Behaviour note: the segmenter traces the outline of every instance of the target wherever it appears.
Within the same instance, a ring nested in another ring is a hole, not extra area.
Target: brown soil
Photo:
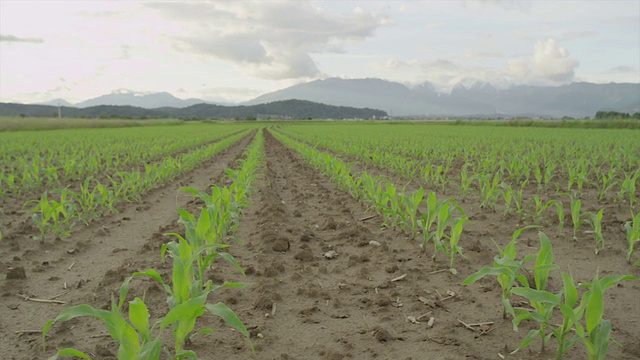
[[[511,320],[503,320],[499,288],[492,278],[467,287],[459,283],[482,266],[488,266],[497,252],[491,238],[504,247],[519,226],[514,219],[505,222],[500,214],[465,206],[470,220],[461,241],[468,259],[456,259],[457,276],[445,271],[432,273],[449,266],[445,259],[431,260],[431,248],[425,255],[418,249],[418,242],[393,229],[383,228],[381,217],[369,218],[364,206],[340,190],[266,132],[266,166],[250,200],[252,204],[241,221],[237,236],[245,245],[232,244],[230,251],[245,269],[246,279],[227,263],[219,263],[210,276],[214,282],[241,281],[253,284],[245,288],[224,290],[210,295],[210,302],[223,301],[237,313],[249,330],[256,350],[253,354],[244,338],[210,315],[203,316],[196,327],[219,329],[214,334],[197,336],[189,346],[203,359],[497,359],[500,355],[512,359],[541,359],[554,357],[551,351],[540,353],[538,344],[509,356],[533,325],[523,323],[519,333],[513,332]],[[21,236],[1,244],[2,275],[0,281],[0,359],[47,359],[55,348],[74,346],[98,359],[114,359],[117,345],[104,335],[107,330],[95,319],[80,319],[55,325],[47,339],[48,351],[43,355],[40,334],[15,332],[40,329],[59,312],[63,305],[26,301],[16,294],[45,299],[63,293],[65,283],[69,291],[57,299],[73,304],[85,303],[105,308],[124,278],[134,272],[154,268],[167,279],[171,267],[160,262],[160,245],[170,239],[161,234],[178,230],[176,206],[186,206],[190,200],[176,190],[181,186],[207,187],[240,155],[246,140],[173,184],[147,194],[144,205],[136,205],[53,244],[38,246],[27,237],[35,229],[25,229]],[[572,242],[570,224],[561,231],[554,225],[543,229],[553,242],[555,260],[565,271],[570,269],[577,281],[589,282],[598,268],[601,274],[640,274],[639,270],[624,262],[625,246],[619,223],[606,224],[605,233],[610,247],[595,257],[592,244]],[[605,318],[612,320],[614,337],[625,346],[610,345],[610,359],[637,359],[640,355],[640,340],[637,330],[640,319],[640,283],[627,281],[605,293]],[[153,316],[166,312],[166,297],[154,282],[135,279],[130,296],[144,296]],[[537,232],[529,231],[522,234],[518,252],[525,254],[537,251]],[[464,327],[460,321],[468,324],[492,322],[475,332]],[[582,359],[587,356],[577,346],[566,359]],[[560,275],[553,274],[550,286],[555,292],[561,284]],[[20,266],[25,269],[26,280],[21,278]],[[10,272],[15,279],[4,279]]]

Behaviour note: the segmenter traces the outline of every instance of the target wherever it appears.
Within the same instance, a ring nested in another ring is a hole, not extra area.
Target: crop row
[[[415,237],[418,233],[422,234],[421,248],[425,251],[431,242],[433,246],[433,259],[440,253],[449,258],[449,269],[454,275],[458,271],[452,266],[457,255],[464,256],[459,241],[461,237],[464,224],[470,222],[463,210],[454,199],[438,199],[435,192],[426,193],[422,187],[413,192],[406,192],[387,180],[378,177],[374,177],[364,172],[358,175],[351,172],[351,165],[328,153],[319,151],[304,143],[292,139],[281,133],[274,131],[274,136],[303,157],[311,165],[329,177],[345,191],[368,206],[379,214],[383,216],[385,225],[391,227],[398,227],[408,234]]]
[[[603,228],[612,200],[620,208],[628,207],[629,216],[625,223],[628,246],[627,260],[631,261],[635,245],[639,240],[637,231],[632,231],[638,226],[640,207],[637,184],[640,180],[640,149],[638,144],[609,138],[609,148],[613,149],[617,146],[626,150],[639,149],[634,153],[615,152],[621,157],[593,154],[593,159],[603,160],[594,169],[608,168],[607,172],[586,173],[573,178],[579,167],[569,168],[567,192],[561,190],[562,173],[558,164],[563,159],[558,153],[554,159],[544,148],[564,148],[567,153],[573,153],[569,145],[577,143],[562,141],[553,146],[543,146],[537,151],[533,146],[536,136],[528,138],[516,136],[520,143],[527,144],[524,152],[513,152],[510,146],[518,148],[517,143],[497,142],[492,148],[479,146],[475,142],[484,144],[486,140],[478,133],[475,138],[465,136],[466,144],[453,142],[448,145],[433,145],[440,129],[436,126],[423,127],[432,130],[432,135],[423,139],[424,146],[420,149],[409,134],[402,135],[403,126],[360,126],[356,135],[349,132],[351,125],[318,126],[308,125],[284,127],[281,131],[302,141],[340,156],[357,160],[410,181],[417,181],[421,188],[438,190],[442,194],[457,192],[458,201],[474,204],[491,212],[501,210],[504,219],[515,217],[519,223],[535,225],[547,225],[555,220],[561,231],[566,223],[572,225],[572,238],[578,241],[578,232],[584,224],[591,226],[596,244],[596,254],[606,247]],[[598,207],[595,211],[584,211],[581,199],[597,199]],[[443,154],[441,158],[429,157],[418,159],[416,154],[425,153],[424,147]],[[502,154],[510,152],[515,156],[509,164],[520,164],[509,169],[498,154]],[[543,174],[540,169],[538,156],[550,167]],[[462,152],[462,148],[468,149],[463,161],[457,154]],[[624,173],[624,181],[618,182],[615,174]],[[415,126],[416,138],[423,128]],[[393,137],[393,147],[387,146]],[[592,175],[596,178],[593,182],[588,179]],[[473,127],[474,131],[483,131],[478,127]],[[516,173],[525,175],[513,178]],[[452,150],[445,154],[447,148]],[[529,160],[521,161],[521,157]]]
[[[0,162],[2,166],[0,173],[0,202],[11,196],[31,195],[50,189],[67,185],[71,182],[82,181],[88,177],[104,177],[129,168],[139,166],[178,152],[188,150],[220,139],[246,128],[238,125],[188,125],[184,126],[166,126],[111,129],[76,129],[28,132],[0,133]]]
[[[230,262],[243,274],[242,269],[230,253],[225,251],[228,246],[228,240],[233,237],[242,208],[248,205],[247,196],[262,161],[264,150],[264,134],[259,130],[245,153],[245,158],[238,163],[238,170],[227,169],[226,175],[232,182],[229,187],[211,186],[211,192],[188,188],[182,188],[205,203],[198,216],[180,208],[180,223],[184,225],[184,234],[170,233],[176,239],[163,245],[161,253],[163,260],[172,261],[171,282],[167,284],[155,269],[134,273],[124,281],[121,287],[118,302],[113,298],[110,310],[98,309],[86,304],[66,308],[53,320],[46,324],[43,330],[43,340],[53,324],[84,316],[97,318],[102,321],[112,338],[119,343],[118,359],[159,360],[164,352],[172,359],[199,358],[194,351],[186,349],[185,345],[195,329],[197,320],[206,313],[219,317],[227,324],[248,338],[249,334],[243,323],[229,307],[221,301],[214,304],[208,302],[212,294],[223,288],[238,288],[246,285],[240,282],[225,282],[221,284],[214,284],[207,274],[213,270],[213,263],[220,259]],[[137,297],[128,303],[128,315],[124,313],[124,303],[127,298],[131,281],[138,277],[147,277],[158,281],[166,293],[169,310],[164,316],[154,315],[154,323],[150,324],[151,314],[143,299]],[[90,357],[76,349],[66,348],[58,350],[53,359],[63,356],[74,356],[89,360]],[[164,342],[163,333],[171,327],[173,344],[171,348]],[[199,330],[197,334],[208,334],[215,330],[207,328]]]
[[[66,188],[44,192],[39,199],[28,201],[25,206],[32,204],[32,217],[39,231],[39,240],[43,242],[49,234],[62,235],[68,235],[78,221],[87,225],[97,218],[107,214],[117,212],[117,206],[126,202],[139,201],[146,192],[170,181],[190,170],[247,136],[251,130],[246,130],[207,146],[201,147],[189,152],[179,154],[175,156],[168,156],[160,161],[145,165],[144,169],[135,169],[131,171],[120,171],[108,178],[108,182],[104,183],[93,177],[86,178],[77,191]]]
[[[513,353],[528,346],[539,338],[543,351],[556,338],[556,359],[561,359],[578,343],[582,343],[589,360],[605,359],[611,340],[612,322],[603,318],[605,304],[604,291],[624,280],[637,280],[633,275],[612,275],[600,277],[597,273],[591,283],[576,284],[570,273],[562,272],[563,286],[558,293],[551,292],[547,287],[551,272],[561,269],[554,261],[551,242],[543,232],[539,232],[540,246],[537,254],[518,259],[516,245],[518,237],[523,231],[541,226],[530,225],[516,231],[511,242],[503,249],[498,247],[499,255],[495,256],[493,266],[481,269],[467,278],[462,284],[469,285],[486,276],[494,276],[502,289],[502,301],[505,319],[510,315],[516,332],[523,321],[530,321],[539,325],[526,335],[522,343]],[[282,133],[274,132],[275,136],[287,146],[295,151],[307,162],[327,175],[344,190],[372,207],[385,218],[385,223],[399,227],[415,236],[419,230],[424,234],[420,247],[424,249],[430,241],[434,246],[433,258],[441,252],[451,257],[449,267],[454,275],[453,261],[458,254],[463,256],[459,242],[464,225],[468,220],[454,199],[438,200],[433,191],[425,198],[425,190],[421,187],[416,191],[407,194],[388,181],[370,176],[364,171],[359,176],[352,173],[351,166],[330,153],[321,151],[303,142],[293,139]],[[632,221],[626,223],[630,259],[633,254],[634,244],[640,241],[640,215],[636,215]],[[511,304],[512,295],[519,295],[528,301],[528,306],[515,308]],[[601,234],[600,223],[602,216],[602,211],[592,215],[597,240]],[[452,221],[453,208],[461,216]],[[535,264],[531,269],[524,266],[534,260]],[[561,316],[561,324],[557,325],[555,316]],[[587,288],[580,297],[578,288]],[[525,274],[533,275],[533,283]],[[579,199],[572,205],[579,208]]]
[[[513,195],[520,189],[529,189],[543,198],[559,195],[578,199],[595,193],[599,201],[605,202],[611,199],[622,204],[626,203],[634,213],[638,213],[640,192],[640,138],[634,131],[620,130],[596,132],[587,129],[566,131],[543,129],[504,129],[492,127],[455,128],[446,126],[394,125],[361,126],[357,125],[337,125],[329,126],[304,125],[282,128],[284,132],[300,140],[387,170],[407,179],[419,179],[424,185],[444,193],[455,193],[462,200],[473,191],[479,194],[483,206],[495,208],[500,191],[510,191]]]

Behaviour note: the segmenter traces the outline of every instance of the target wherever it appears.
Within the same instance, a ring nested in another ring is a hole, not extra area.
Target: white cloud
[[[185,33],[176,36],[168,35],[176,42],[178,47],[199,54],[233,62],[248,70],[258,77],[271,79],[306,78],[318,76],[321,72],[311,55],[312,53],[343,52],[348,45],[362,41],[373,34],[376,29],[392,22],[386,17],[357,7],[347,14],[339,15],[330,14],[308,2],[205,2],[151,3],[146,6],[158,11],[164,16],[170,19],[184,21]]]
[[[534,76],[560,83],[564,83],[573,80],[575,74],[574,71],[579,64],[577,60],[571,58],[567,49],[561,46],[553,39],[549,39],[546,41],[538,41],[535,45],[535,49],[532,61],[532,67]]]

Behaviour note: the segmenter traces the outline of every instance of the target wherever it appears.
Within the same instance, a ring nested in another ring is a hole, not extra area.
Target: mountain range
[[[163,107],[169,107],[182,108],[201,103],[205,103],[205,100],[193,98],[187,99],[180,99],[167,92],[153,93],[139,93],[121,90],[94,98],[75,104],[69,102],[63,99],[56,99],[42,103],[40,105],[63,106],[83,108],[102,105],[129,106],[139,107],[147,109],[151,109]]]
[[[385,118],[387,114],[382,110],[327,105],[303,100],[283,100],[264,104],[227,106],[202,103],[180,108],[176,107],[161,107],[151,109],[126,105],[99,105],[81,108],[76,107],[9,103],[0,103],[0,115],[9,116],[17,116],[58,117],[58,110],[63,117],[112,118],[165,118],[204,119],[208,118],[253,120],[262,119],[357,119]]]
[[[427,82],[411,88],[399,83],[374,78],[362,79],[350,79],[330,78],[325,80],[318,80],[297,85],[260,96],[243,104],[253,104],[292,98],[314,101],[334,105],[377,108],[388,112],[390,116],[465,117],[564,117],[593,117],[597,111],[616,111],[630,113],[640,112],[640,84],[617,83],[597,84],[582,82],[553,87],[521,85],[505,89],[499,89],[486,82],[474,81],[461,83],[447,93],[438,92],[432,84]]]
[[[629,113],[640,112],[640,84],[624,83],[599,84],[580,82],[554,87],[522,85],[504,89],[499,89],[486,82],[476,81],[461,82],[449,92],[440,92],[428,81],[412,88],[400,83],[374,78],[354,79],[329,78],[300,84],[259,96],[239,105],[257,105],[278,101],[296,99],[336,106],[377,109],[383,110],[393,117],[551,117],[556,118],[567,116],[579,118],[592,117],[599,111],[613,111]],[[121,91],[88,100],[74,105],[60,99],[47,102],[48,105],[74,106],[79,108],[101,105],[123,105],[151,109],[168,107],[183,108],[206,102],[200,99],[180,99],[166,92],[151,94],[141,94]]]

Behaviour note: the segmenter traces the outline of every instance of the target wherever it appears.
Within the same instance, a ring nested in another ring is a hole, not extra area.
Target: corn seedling
[[[481,202],[480,207],[487,207],[495,211],[495,207],[499,193],[498,187],[499,183],[499,173],[496,173],[490,181],[491,176],[488,174],[480,179],[480,192]]]
[[[435,233],[431,231],[431,227],[435,222],[442,208],[447,201],[446,199],[438,201],[435,192],[430,192],[427,196],[426,203],[427,211],[423,213],[418,223],[422,230],[423,236],[423,240],[420,246],[425,252],[428,244],[434,237]]]
[[[535,226],[528,226],[515,231],[512,239],[503,251],[496,243],[499,253],[494,258],[493,267],[485,267],[474,273],[464,280],[462,284],[467,285],[472,284],[486,276],[495,276],[502,289],[502,294],[501,299],[503,306],[503,318],[506,319],[508,314],[514,319],[516,315],[510,301],[510,297],[515,286],[519,284],[529,288],[529,284],[526,276],[521,274],[524,269],[524,264],[534,259],[535,255],[531,254],[520,260],[516,260],[517,254],[516,245],[519,235],[526,230]]]
[[[422,202],[424,195],[424,188],[420,188],[412,194],[406,195],[401,195],[405,214],[407,214],[409,231],[412,237],[416,237],[419,226],[418,221],[419,207]]]
[[[607,192],[608,192],[618,183],[615,179],[616,175],[615,173],[615,169],[610,169],[608,174],[603,174],[600,180],[600,182],[596,183],[599,193],[598,200],[601,201],[603,200]]]
[[[499,184],[502,189],[501,193],[505,201],[505,209],[503,213],[504,218],[505,217],[512,213],[515,210],[510,206],[512,205],[514,192],[512,188],[507,184],[503,182],[503,183]]]
[[[462,252],[462,247],[458,246],[463,229],[464,224],[469,221],[468,218],[464,217],[455,220],[451,228],[449,237],[450,253],[450,270],[453,274],[457,274],[457,270],[453,267],[453,263],[457,254],[464,257],[464,255]]]
[[[525,338],[520,346],[514,352],[524,348],[533,342],[537,336],[540,338],[542,351],[546,348],[553,333],[553,332],[546,333],[551,327],[550,320],[553,315],[553,311],[559,303],[560,296],[553,294],[545,290],[548,279],[550,270],[559,268],[553,262],[553,255],[551,243],[545,233],[539,232],[540,243],[540,247],[533,270],[534,271],[535,289],[528,286],[519,287],[512,289],[512,294],[522,296],[528,299],[533,310],[525,309],[515,309],[517,315],[513,320],[514,330],[518,330],[519,324],[524,320],[535,320],[539,325],[539,329],[531,330]]]
[[[581,285],[590,289],[584,293],[582,297],[581,304],[585,303],[584,320],[586,326],[582,327],[579,316],[575,316],[575,312],[563,311],[564,316],[574,315],[572,319],[574,323],[576,333],[582,340],[589,360],[605,360],[609,343],[611,340],[611,322],[602,318],[604,311],[604,292],[613,285],[625,280],[635,280],[636,277],[628,275],[615,275],[602,277],[601,280],[597,273],[593,280],[590,284]]]
[[[640,242],[640,213],[638,213],[634,217],[632,213],[632,221],[627,221],[625,224],[626,234],[626,238],[628,242],[628,246],[627,261],[631,264],[631,259],[635,250],[635,244]]]
[[[577,233],[580,227],[583,223],[581,209],[581,200],[577,199],[571,198],[570,203],[571,211],[571,215],[573,226],[573,239],[577,241]]]
[[[602,228],[603,208],[597,213],[590,213],[591,217],[591,221],[588,222],[593,226],[596,244],[595,252],[596,256],[600,251],[605,249],[605,240],[602,233]]]
[[[533,199],[535,206],[535,210],[533,216],[533,224],[538,224],[542,221],[543,217],[543,213],[544,211],[555,203],[555,200],[550,200],[545,203],[544,201],[540,199],[538,195],[534,195],[534,199]]]
[[[564,207],[562,201],[557,200],[559,201],[555,201],[555,205],[556,207],[558,220],[559,228],[562,229],[564,228],[565,220]]]
[[[458,195],[460,199],[465,199],[469,194],[471,186],[475,178],[475,176],[469,176],[469,175],[465,166],[463,168],[460,173],[460,181],[458,189]]]

